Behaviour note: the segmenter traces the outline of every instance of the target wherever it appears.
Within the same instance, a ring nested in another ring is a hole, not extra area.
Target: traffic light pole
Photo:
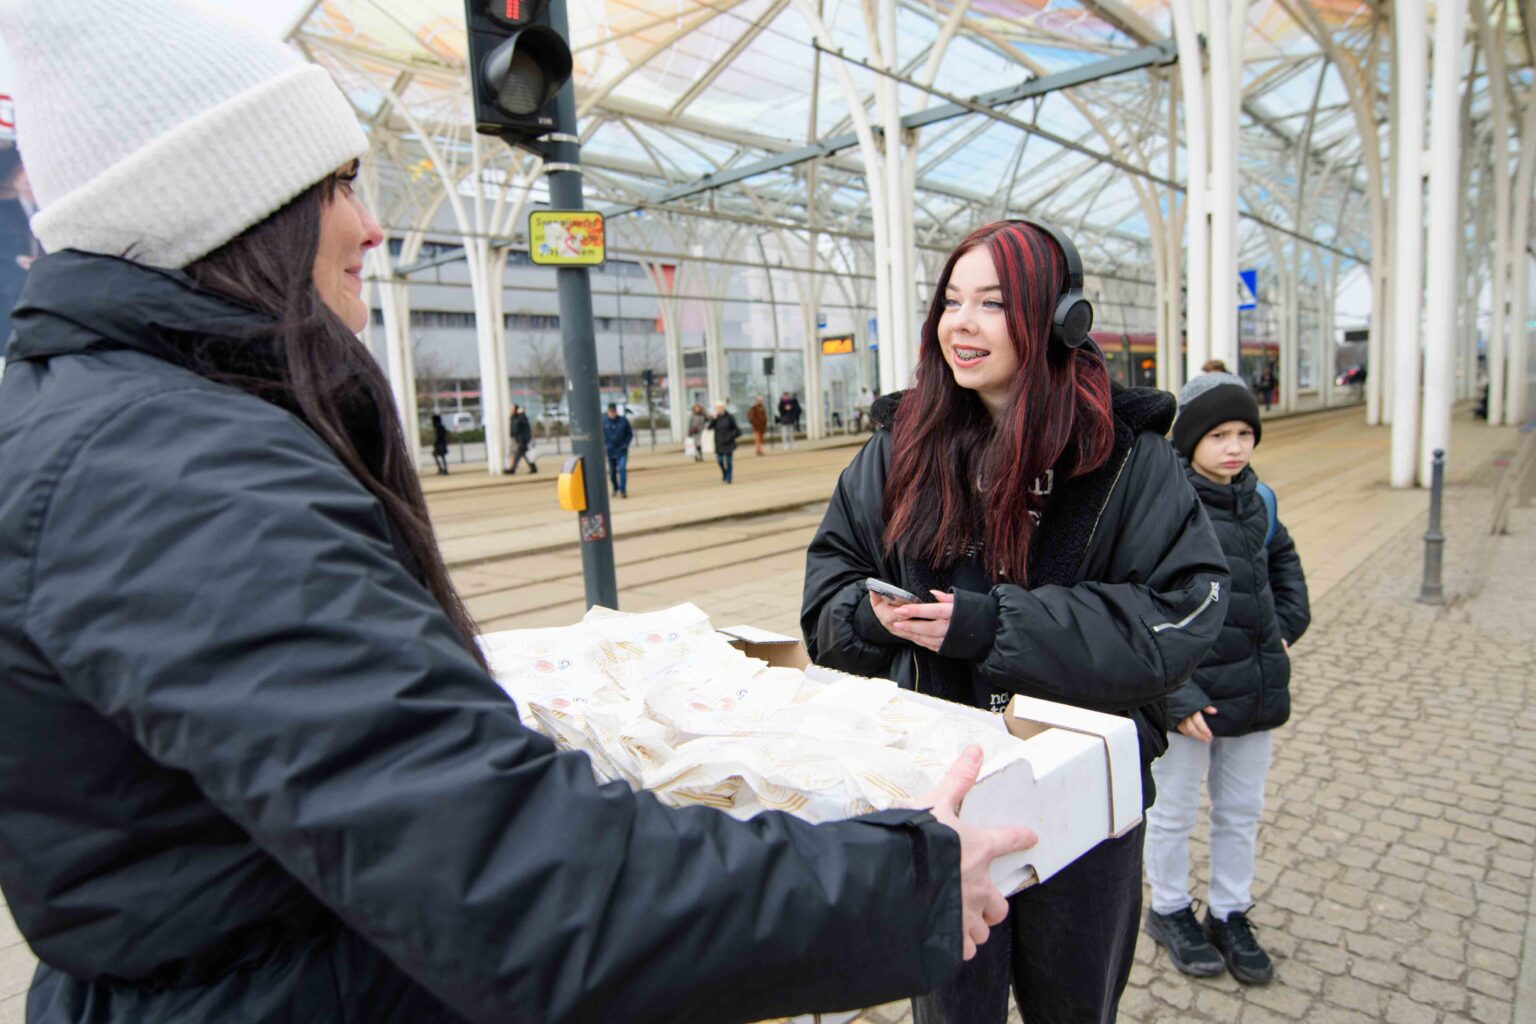
[[[556,267],[559,311],[573,453],[583,459],[587,509],[579,515],[586,604],[618,608],[618,599],[612,541],[612,526],[601,418],[599,382],[590,282],[586,267]],[[572,211],[584,210],[574,84],[568,81],[556,95],[556,131],[546,138],[546,168],[552,209]],[[549,26],[568,41],[569,33],[565,0],[549,0]]]

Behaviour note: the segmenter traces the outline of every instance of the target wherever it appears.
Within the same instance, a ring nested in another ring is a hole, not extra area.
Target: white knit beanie
[[[0,0],[0,34],[12,58],[18,145],[41,210],[32,219],[33,232],[49,252],[69,248],[124,257],[147,265],[180,268],[224,244],[366,150],[367,142],[351,106],[323,68],[306,64],[285,45],[176,0]]]

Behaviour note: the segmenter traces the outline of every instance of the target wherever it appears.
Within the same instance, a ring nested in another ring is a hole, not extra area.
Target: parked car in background
[[[1364,366],[1355,365],[1347,368],[1336,377],[1335,385],[1344,386],[1363,384],[1366,380],[1367,372]]]

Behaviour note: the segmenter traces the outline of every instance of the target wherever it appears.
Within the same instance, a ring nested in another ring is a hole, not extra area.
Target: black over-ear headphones
[[[1074,245],[1063,232],[1046,223],[1032,220],[1017,220],[1013,223],[1026,224],[1037,229],[1055,241],[1064,255],[1068,274],[1067,288],[1059,297],[1053,311],[1051,334],[1052,341],[1071,349],[1079,348],[1088,341],[1093,321],[1092,306],[1083,293],[1083,273],[1081,259]]]

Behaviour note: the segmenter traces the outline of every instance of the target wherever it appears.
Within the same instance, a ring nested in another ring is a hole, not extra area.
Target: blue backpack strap
[[[1278,524],[1277,505],[1277,500],[1274,492],[1268,485],[1258,481],[1256,489],[1265,506],[1267,518],[1267,527],[1263,545],[1267,548],[1276,533]]]

